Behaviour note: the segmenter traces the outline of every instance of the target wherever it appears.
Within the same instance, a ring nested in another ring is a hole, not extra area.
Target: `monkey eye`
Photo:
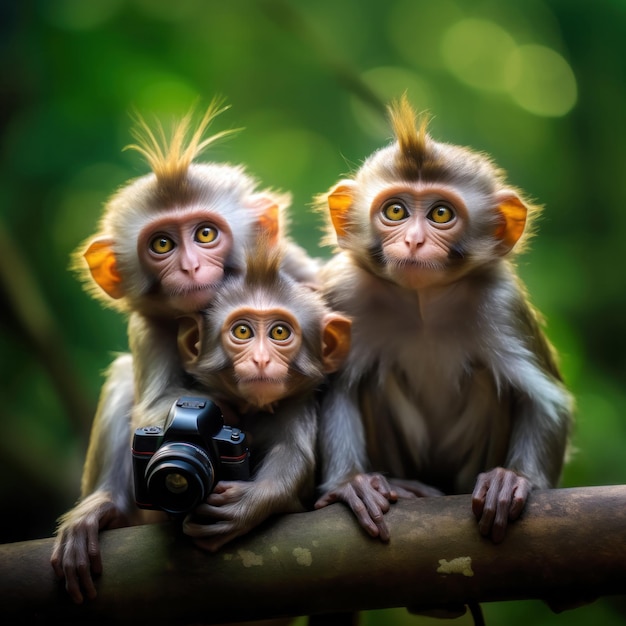
[[[157,254],[165,254],[171,251],[176,245],[174,241],[169,237],[162,235],[160,235],[155,237],[151,240],[149,245],[150,249]]]
[[[216,240],[219,231],[215,227],[211,225],[206,224],[198,227],[195,232],[194,237],[195,241],[202,243],[210,243]]]
[[[427,215],[427,219],[437,224],[446,224],[450,222],[455,218],[455,214],[453,210],[449,207],[445,205],[436,205],[429,211]]]
[[[400,201],[395,200],[388,203],[383,206],[382,211],[384,217],[391,221],[395,222],[400,221],[405,219],[410,215],[407,209]]]
[[[283,324],[278,323],[270,328],[269,334],[270,338],[276,341],[285,341],[291,337],[292,333],[290,328]]]
[[[231,333],[236,339],[241,340],[247,340],[253,337],[254,333],[250,325],[243,323],[239,323],[234,325],[231,329]]]

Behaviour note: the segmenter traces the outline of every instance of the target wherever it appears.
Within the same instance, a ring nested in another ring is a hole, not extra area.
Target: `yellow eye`
[[[397,201],[394,201],[384,206],[382,211],[384,216],[391,221],[400,221],[406,219],[409,215],[408,211],[404,205]]]
[[[287,340],[291,336],[292,332],[286,325],[280,323],[273,326],[270,330],[269,334],[270,338],[276,341],[283,341]]]
[[[444,224],[448,223],[454,219],[455,215],[452,209],[444,205],[437,205],[430,210],[427,216],[428,219],[435,223],[440,224]]]
[[[243,323],[239,323],[232,327],[231,333],[236,339],[241,340],[246,340],[252,338],[254,335],[252,328],[247,324]]]
[[[164,254],[170,252],[175,246],[174,241],[170,238],[166,236],[158,236],[150,241],[149,247],[152,251],[158,254]]]
[[[218,235],[218,231],[215,227],[208,225],[203,225],[196,229],[195,236],[195,240],[200,243],[210,243],[216,240]]]

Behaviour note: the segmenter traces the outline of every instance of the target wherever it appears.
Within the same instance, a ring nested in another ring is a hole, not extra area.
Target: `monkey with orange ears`
[[[524,249],[539,209],[507,182],[504,174],[487,156],[467,148],[436,141],[428,134],[426,120],[418,123],[406,96],[389,108],[395,141],[372,154],[352,177],[340,181],[318,200],[328,219],[327,243],[334,244],[339,252],[322,271],[323,293],[330,307],[352,318],[352,348],[344,367],[332,379],[321,410],[320,443],[323,482],[317,508],[342,500],[352,508],[362,526],[373,536],[390,539],[384,516],[391,500],[410,491],[419,496],[473,492],[472,507],[481,534],[502,542],[508,523],[518,518],[532,489],[557,486],[565,459],[573,416],[573,401],[562,380],[554,351],[542,329],[542,320],[530,302],[512,262],[516,254]]]
[[[281,223],[290,199],[288,195],[258,188],[258,182],[239,165],[196,161],[202,151],[229,130],[204,138],[209,124],[225,109],[215,100],[194,129],[191,113],[178,122],[168,139],[160,125],[155,132],[141,117],[134,131],[136,143],[129,147],[144,155],[152,171],[124,185],[106,204],[97,232],[75,253],[73,265],[94,297],[128,316],[128,339],[131,354],[121,355],[110,366],[101,393],[93,425],[82,477],[80,498],[76,506],[60,518],[51,561],[56,574],[66,581],[66,588],[76,603],[96,594],[92,576],[102,570],[98,534],[101,529],[152,521],[159,516],[152,511],[140,511],[134,504],[130,453],[131,434],[142,425],[163,425],[172,403],[167,390],[184,386],[188,377],[181,365],[177,344],[179,317],[208,307],[224,279],[244,273],[246,250],[260,235],[280,241],[285,249],[283,260],[285,269],[298,280],[315,283],[318,264],[283,234]]]

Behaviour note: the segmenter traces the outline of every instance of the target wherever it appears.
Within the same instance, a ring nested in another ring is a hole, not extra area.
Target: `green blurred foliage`
[[[623,452],[626,442],[625,400],[626,328],[626,280],[622,273],[626,233],[625,123],[626,2],[622,0],[437,0],[231,0],[225,3],[212,0],[30,0],[0,3],[1,98],[0,103],[0,239],[5,253],[0,268],[0,370],[1,389],[0,486],[4,516],[1,542],[51,536],[56,520],[76,499],[87,436],[104,369],[115,353],[126,349],[125,320],[86,295],[68,268],[71,252],[95,230],[104,201],[123,181],[147,172],[137,153],[121,151],[130,141],[131,111],[166,121],[222,94],[233,107],[219,118],[214,127],[246,129],[209,150],[209,159],[243,163],[268,186],[293,193],[292,234],[314,254],[330,254],[318,248],[320,220],[309,208],[314,195],[325,190],[390,137],[380,106],[406,91],[417,108],[431,112],[434,137],[489,152],[509,174],[511,182],[546,206],[532,250],[520,260],[520,271],[561,355],[564,374],[578,401],[575,452],[562,480],[565,486],[623,483],[626,479]],[[484,607],[489,624],[619,623],[623,612],[615,601],[604,600],[558,617],[539,602],[497,603]],[[401,611],[368,613],[365,624],[431,623]]]

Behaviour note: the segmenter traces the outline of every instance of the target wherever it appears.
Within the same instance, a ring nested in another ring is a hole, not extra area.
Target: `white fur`
[[[537,486],[555,485],[561,468],[557,452],[564,447],[572,401],[560,382],[537,361],[514,310],[521,303],[513,272],[505,261],[495,264],[493,272],[481,281],[463,280],[426,300],[416,293],[375,276],[354,264],[345,252],[331,260],[323,276],[330,305],[352,317],[352,351],[343,372],[333,383],[323,413],[324,442],[331,444],[326,459],[325,488],[329,488],[345,476],[368,468],[363,451],[355,454],[352,441],[346,442],[346,431],[357,431],[357,442],[364,438],[354,400],[360,393],[360,406],[374,438],[394,438],[394,442],[382,441],[388,450],[404,450],[408,458],[401,460],[385,452],[382,459],[373,459],[375,469],[382,469],[399,476],[419,478],[421,473],[455,475],[454,491],[470,491],[478,473],[496,465],[506,465],[523,473]],[[557,448],[547,456],[545,449]]]

